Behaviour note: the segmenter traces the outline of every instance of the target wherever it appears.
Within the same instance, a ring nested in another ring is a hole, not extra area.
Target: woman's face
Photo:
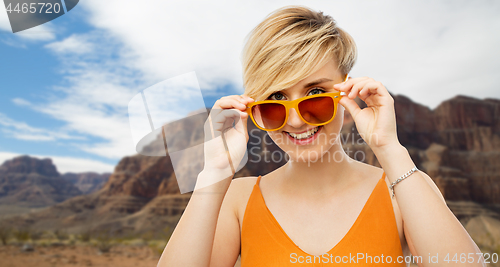
[[[271,138],[281,149],[287,153],[292,161],[303,162],[314,162],[322,159],[323,155],[332,148],[333,145],[340,140],[339,136],[343,121],[344,110],[342,106],[338,105],[338,110],[334,119],[328,124],[321,126],[315,126],[307,124],[300,118],[295,109],[290,109],[288,119],[284,127],[279,130],[267,132]],[[335,60],[332,59],[320,69],[303,80],[291,87],[272,94],[266,99],[281,100],[293,100],[307,96],[317,94],[339,92],[332,88],[334,84],[343,82],[344,78],[338,70]],[[334,157],[332,150],[329,155]]]

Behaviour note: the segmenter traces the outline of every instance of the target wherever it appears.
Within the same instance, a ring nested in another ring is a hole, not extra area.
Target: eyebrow
[[[333,81],[333,80],[326,78],[320,78],[320,79],[310,82],[303,86],[305,87],[302,88],[306,88],[310,87],[323,83]],[[281,90],[279,91],[277,91],[273,93],[266,98],[267,99],[273,95],[275,93],[283,91]]]
[[[306,88],[319,84],[326,82],[333,81],[333,80],[325,78],[320,78],[322,79],[319,79],[315,81],[309,83],[304,86],[304,88]]]

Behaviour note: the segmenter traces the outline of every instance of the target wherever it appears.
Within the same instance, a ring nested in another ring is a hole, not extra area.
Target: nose
[[[302,127],[305,123],[299,116],[297,112],[294,108],[290,108],[289,113],[288,119],[287,121],[287,125],[298,129]]]

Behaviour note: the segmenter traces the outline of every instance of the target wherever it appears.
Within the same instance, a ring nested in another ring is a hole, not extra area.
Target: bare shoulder
[[[231,198],[231,202],[235,205],[233,207],[236,215],[241,225],[241,224],[248,200],[252,192],[253,188],[257,181],[258,177],[243,177],[241,178],[236,178],[232,180],[227,192],[226,196]]]
[[[232,180],[228,190],[228,193],[231,189],[231,193],[237,195],[241,196],[241,195],[246,193],[250,194],[258,178],[259,177],[243,177],[239,178],[235,178]]]

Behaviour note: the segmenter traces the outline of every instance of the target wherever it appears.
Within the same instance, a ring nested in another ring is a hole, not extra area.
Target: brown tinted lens
[[[266,103],[264,104],[259,104],[252,107],[252,114],[256,123],[262,128],[271,130],[275,129],[279,127],[284,123],[286,116],[286,110],[284,106],[280,104],[270,103]]]
[[[298,104],[299,111],[304,120],[312,124],[320,124],[329,121],[333,117],[334,111],[334,100],[330,97],[316,97],[314,98],[308,99],[301,102]]]

